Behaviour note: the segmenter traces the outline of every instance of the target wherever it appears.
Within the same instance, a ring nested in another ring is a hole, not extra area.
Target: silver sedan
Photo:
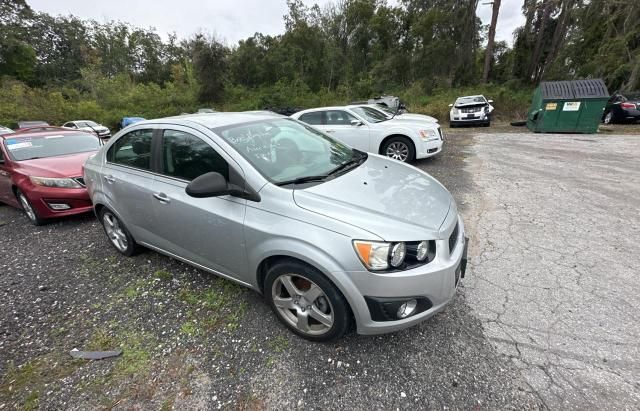
[[[466,266],[466,243],[463,224],[451,194],[431,176],[409,165],[352,148],[297,120],[266,113],[220,113],[193,115],[139,122],[118,133],[85,165],[85,181],[98,216],[113,247],[128,257],[144,246],[262,292],[280,320],[295,333],[310,340],[325,341],[341,337],[354,323],[359,334],[373,334],[395,331],[423,321],[442,309],[453,297]]]

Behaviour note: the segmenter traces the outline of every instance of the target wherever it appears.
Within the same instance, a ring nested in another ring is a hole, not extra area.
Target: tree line
[[[523,0],[522,9],[526,22],[514,32],[512,45],[493,39],[496,25],[483,25],[476,12],[480,0],[401,0],[392,6],[385,0],[338,0],[323,7],[306,5],[300,0],[287,0],[288,11],[284,17],[285,33],[278,35],[255,34],[232,45],[223,44],[213,37],[198,32],[185,40],[170,34],[164,41],[155,30],[132,27],[124,22],[101,23],[72,16],[53,16],[33,10],[25,0],[3,0],[0,4],[0,71],[3,99],[17,92],[24,103],[52,93],[62,102],[84,103],[91,101],[100,107],[111,104],[110,109],[123,112],[151,104],[147,115],[162,115],[172,107],[186,110],[205,104],[241,109],[293,103],[320,103],[338,99],[364,98],[387,91],[426,97],[451,88],[472,87],[486,82],[514,89],[529,89],[542,80],[602,77],[611,90],[630,90],[640,88],[640,2],[600,0]],[[500,0],[493,0],[494,18],[499,16]],[[154,103],[148,101],[148,93],[160,99]],[[0,111],[0,120],[9,116]]]

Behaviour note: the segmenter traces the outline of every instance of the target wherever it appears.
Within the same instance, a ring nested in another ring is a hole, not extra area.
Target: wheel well
[[[415,144],[412,139],[405,135],[399,134],[394,134],[388,136],[384,138],[380,145],[378,154],[384,155],[384,150],[383,150],[388,141],[393,138],[402,138],[408,140],[412,146],[415,154],[416,150]]]
[[[257,283],[260,291],[264,293],[264,282],[268,271],[272,266],[281,261],[286,260],[290,260],[297,261],[304,264],[309,265],[309,264],[299,259],[293,257],[281,255],[275,255],[265,258],[259,265],[257,271]]]
[[[12,185],[11,188],[14,195],[14,196],[18,197],[17,196],[18,187],[16,185]]]
[[[105,208],[105,206],[101,204],[96,204],[94,207],[95,216],[99,218],[101,210]]]

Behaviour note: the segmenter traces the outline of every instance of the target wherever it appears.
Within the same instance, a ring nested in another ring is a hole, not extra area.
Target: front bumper
[[[466,118],[464,117],[455,117],[451,118],[450,123],[450,125],[461,125],[484,124],[489,124],[490,122],[490,118],[489,116],[485,116],[483,117]]]
[[[466,257],[467,243],[462,220],[458,216],[458,229],[455,245],[453,252],[449,254],[449,237],[454,229],[453,225],[445,240],[436,240],[436,254],[433,261],[425,265],[409,270],[392,273],[377,273],[366,271],[350,272],[346,273],[357,290],[359,295],[349,300],[356,319],[358,334],[378,334],[391,332],[403,329],[424,321],[444,309],[454,296],[466,269]],[[395,300],[407,300],[411,298],[427,299],[429,303],[427,309],[405,319],[382,321],[376,321],[372,320],[371,298],[382,301]]]
[[[91,212],[93,208],[86,188],[73,189],[44,187],[36,185],[30,185],[30,187],[20,188],[27,197],[39,217],[44,219],[61,217]],[[63,204],[68,205],[69,209],[59,210],[52,209],[51,204]]]
[[[443,139],[433,139],[435,140],[422,141],[416,153],[416,159],[421,159],[430,157],[436,155],[442,151],[443,143]]]

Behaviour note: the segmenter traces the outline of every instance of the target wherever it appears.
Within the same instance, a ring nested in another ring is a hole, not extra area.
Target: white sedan
[[[103,139],[107,139],[111,137],[111,133],[110,129],[102,125],[90,120],[77,120],[73,121],[70,121],[64,124],[62,127],[75,130],[81,130],[91,132],[97,134],[99,138]]]
[[[407,162],[433,156],[441,152],[443,144],[441,129],[437,123],[396,119],[391,120],[385,114],[380,111],[365,105],[315,108],[298,112],[290,116],[331,135],[349,146],[360,150],[383,155],[400,161]]]

